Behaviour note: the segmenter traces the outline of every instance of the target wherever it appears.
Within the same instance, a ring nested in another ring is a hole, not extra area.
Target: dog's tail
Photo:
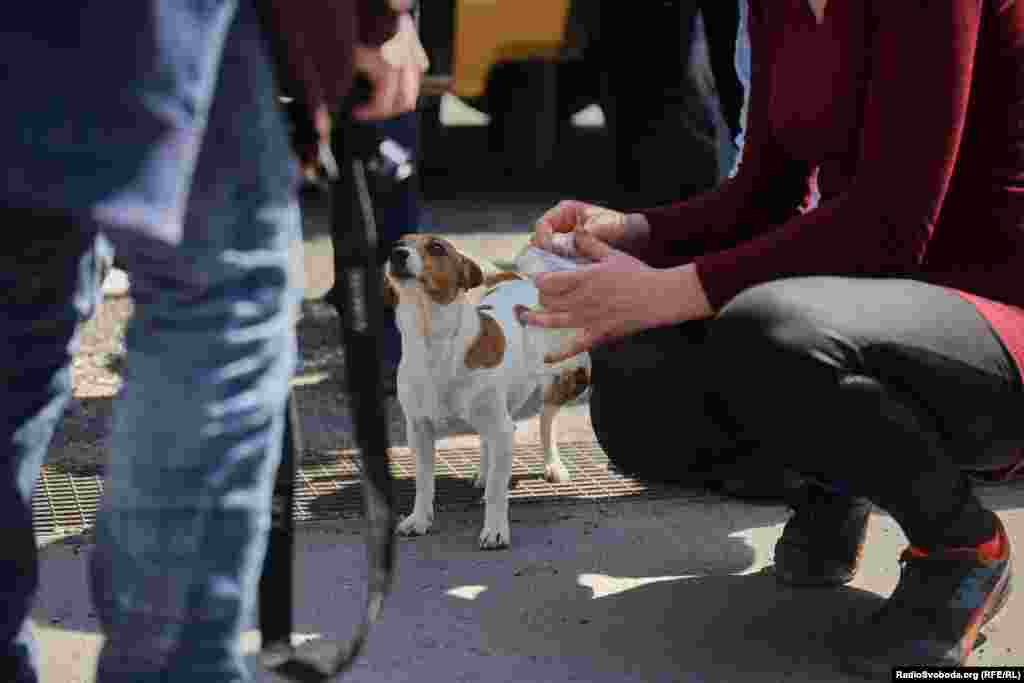
[[[471,301],[478,304],[487,296],[492,293],[499,283],[508,281],[521,280],[525,279],[523,276],[513,271],[508,271],[498,270],[492,266],[485,269],[483,283],[478,287],[471,291],[469,296]]]
[[[516,280],[522,280],[526,278],[515,271],[499,271],[497,272],[490,272],[485,275],[483,285],[486,288],[491,288],[502,282]]]

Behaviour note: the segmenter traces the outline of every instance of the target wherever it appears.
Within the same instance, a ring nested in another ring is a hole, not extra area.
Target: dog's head
[[[407,285],[418,285],[433,302],[442,305],[452,303],[463,292],[483,284],[484,279],[481,267],[471,259],[458,251],[450,242],[435,236],[423,234],[404,235],[395,245],[389,256],[388,276],[403,288]]]

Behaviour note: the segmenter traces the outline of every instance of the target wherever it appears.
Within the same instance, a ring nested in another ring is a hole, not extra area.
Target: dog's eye
[[[430,242],[427,247],[428,254],[435,256],[445,256],[447,252],[443,244],[439,242]]]

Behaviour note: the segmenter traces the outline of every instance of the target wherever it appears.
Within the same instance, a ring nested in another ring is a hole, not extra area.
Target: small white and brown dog
[[[544,358],[559,348],[559,335],[543,328],[526,327],[517,320],[517,307],[536,307],[539,298],[533,283],[513,273],[500,273],[485,280],[481,267],[445,240],[428,234],[405,235],[392,250],[385,276],[385,298],[396,307],[396,317],[402,340],[402,356],[397,375],[397,395],[405,415],[409,442],[416,454],[416,492],[412,513],[398,524],[398,533],[418,536],[429,531],[434,517],[434,459],[437,430],[452,417],[471,426],[481,437],[481,459],[475,486],[484,488],[485,516],[478,544],[485,549],[506,548],[510,542],[508,493],[512,464],[515,425],[513,417],[538,390],[542,393],[540,433],[545,461],[544,478],[550,482],[567,482],[570,477],[560,458],[554,435],[554,420],[562,405],[580,396],[590,383],[590,358],[584,353],[552,366]],[[477,287],[494,286],[477,304],[466,293]]]

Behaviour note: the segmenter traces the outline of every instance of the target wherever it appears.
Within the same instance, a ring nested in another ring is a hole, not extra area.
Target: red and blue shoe
[[[1010,542],[1002,523],[996,518],[997,534],[991,541],[974,548],[948,548],[925,553],[910,546],[901,556],[901,577],[893,593],[880,610],[857,628],[857,633],[844,645],[843,668],[850,672],[889,682],[893,667],[927,666],[934,667],[957,667],[965,664],[978,640],[980,629],[1000,611],[1009,597],[1011,584],[1011,563]]]

